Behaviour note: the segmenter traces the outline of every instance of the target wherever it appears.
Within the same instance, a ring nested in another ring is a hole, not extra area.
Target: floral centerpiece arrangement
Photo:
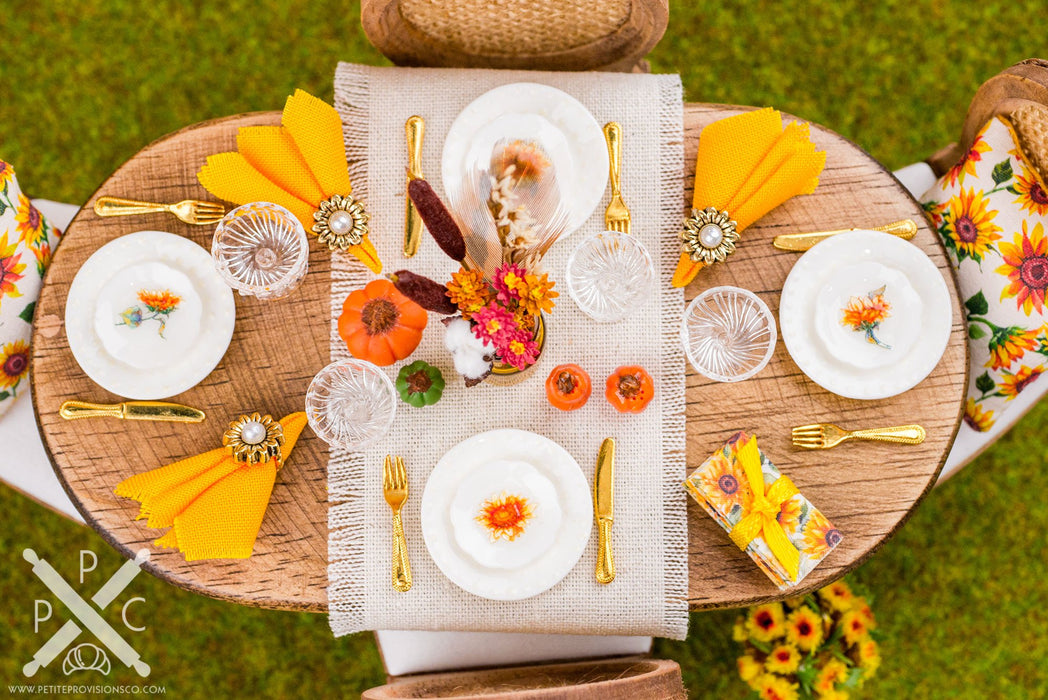
[[[739,676],[764,700],[793,700],[816,698],[820,700],[845,700],[850,690],[858,688],[877,671],[881,660],[878,645],[874,638],[876,622],[868,600],[855,594],[842,579],[808,596],[753,607],[735,621],[733,639],[743,644],[744,652],[737,660]]]
[[[447,316],[445,343],[468,387],[475,385],[495,371],[522,372],[538,360],[544,340],[544,322],[541,315],[554,309],[555,283],[539,268],[542,257],[566,226],[566,215],[559,206],[549,161],[536,144],[514,141],[497,145],[488,170],[471,173],[466,185],[469,216],[465,217],[466,234],[426,180],[416,179],[409,184],[409,193],[429,231],[445,253],[461,266],[444,284],[403,269],[389,276],[398,290],[425,309]]]

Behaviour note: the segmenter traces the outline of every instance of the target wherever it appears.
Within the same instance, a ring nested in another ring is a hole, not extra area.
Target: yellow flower
[[[803,552],[813,559],[823,558],[842,538],[841,534],[821,513],[813,510],[804,528],[804,548]]]
[[[871,677],[879,667],[881,662],[881,658],[877,643],[871,639],[867,639],[860,643],[858,648],[859,654],[858,666],[864,670],[864,679]]]
[[[748,638],[745,623],[745,618],[741,616],[736,619],[733,626],[732,635],[733,641],[738,642],[745,642]]]
[[[1014,190],[1019,196],[1014,203],[1021,204],[1021,209],[1042,217],[1048,215],[1048,194],[1043,187],[1037,174],[1024,165],[1023,170],[1023,175],[1017,177]]]
[[[872,609],[864,596],[856,596],[853,600],[851,609],[864,619],[869,629],[875,629],[877,625]]]
[[[999,392],[1009,401],[1015,398],[1030,384],[1038,379],[1041,374],[1046,370],[1042,364],[1032,368],[1022,364],[1018,372],[1014,373],[1003,371],[1002,379],[999,385]]]
[[[17,282],[23,278],[26,264],[21,262],[22,253],[16,253],[19,245],[17,241],[9,246],[6,232],[0,235],[0,301],[4,296],[17,297],[23,296],[17,287]]]
[[[804,605],[791,613],[787,620],[786,633],[786,639],[804,651],[812,651],[821,643],[823,636],[823,626],[820,614]]]
[[[968,257],[980,262],[982,256],[993,249],[993,243],[1002,237],[998,234],[1003,229],[992,222],[999,211],[987,209],[988,201],[981,191],[977,193],[974,189],[964,190],[951,198],[945,215],[943,232],[949,244],[956,249],[959,258]]]
[[[769,674],[766,674],[758,680],[756,689],[761,700],[797,700],[798,696],[797,688],[797,684],[791,683],[786,679]]]
[[[763,665],[752,656],[747,654],[739,657],[737,661],[738,672],[741,679],[752,687],[755,687],[755,681],[763,672]]]
[[[748,484],[744,478],[733,469],[732,465],[722,454],[718,453],[713,457],[710,466],[701,473],[701,478],[704,494],[718,510],[729,513],[736,504],[745,509],[751,500],[751,495]]]
[[[981,155],[992,150],[991,146],[983,140],[981,133],[980,136],[976,138],[971,147],[959,161],[948,171],[944,177],[944,190],[948,181],[950,187],[954,186],[959,182],[963,185],[965,175],[969,175],[976,176],[976,164],[982,160]]]
[[[169,290],[140,290],[137,294],[138,299],[147,306],[150,311],[163,314],[167,314],[176,309],[181,300],[179,296],[174,294]]]
[[[974,398],[968,397],[965,407],[964,420],[973,430],[980,432],[986,432],[994,425],[995,421],[994,416],[994,411],[984,411],[981,404],[977,403]]]
[[[825,695],[834,691],[836,683],[845,681],[848,675],[848,668],[844,663],[837,659],[831,658],[819,671],[815,679],[814,688],[820,697],[825,697]]]
[[[780,644],[772,649],[765,661],[765,666],[769,672],[784,675],[791,674],[797,670],[800,662],[801,657],[796,647],[786,644]]]
[[[23,194],[19,191],[16,219],[21,241],[25,241],[31,246],[36,246],[46,238],[46,232],[43,218],[40,213]]]
[[[776,517],[777,521],[787,533],[796,531],[799,524],[800,510],[799,499],[795,498],[790,498],[783,502]]]
[[[820,692],[817,696],[819,700],[846,700],[849,698],[849,694],[845,691],[841,690],[832,689],[824,692]]]
[[[840,623],[843,633],[844,638],[849,645],[856,645],[868,638],[869,630],[869,626],[865,618],[858,612],[852,610],[845,613],[842,617]]]
[[[751,609],[746,621],[746,626],[751,638],[756,641],[766,643],[782,636],[785,632],[785,619],[781,603],[769,603],[757,606]]]
[[[0,351],[0,387],[14,395],[18,385],[28,372],[29,345],[20,339],[4,345]]]
[[[1048,285],[1048,240],[1044,235],[1043,224],[1037,223],[1031,232],[1027,230],[1027,223],[1024,219],[1021,224],[1022,230],[1016,233],[1012,243],[1002,242],[999,247],[1004,263],[997,268],[995,272],[1008,276],[1010,283],[1001,291],[1000,300],[1011,297],[1016,297],[1016,308],[1022,310],[1028,317],[1034,309],[1041,315],[1044,311],[1045,296]]]
[[[8,163],[0,159],[0,191],[2,191],[7,183],[13,181],[14,179],[15,172],[12,166]]]
[[[447,283],[447,295],[451,302],[458,306],[464,318],[468,321],[473,314],[483,308],[494,298],[494,294],[481,271],[462,268],[457,272],[452,273],[452,280]]]
[[[518,304],[527,313],[534,316],[542,312],[550,312],[554,307],[553,299],[560,295],[553,289],[555,283],[549,280],[547,272],[540,275],[526,274],[523,279],[517,278],[511,285],[507,276],[506,281],[509,286],[519,294]]]
[[[818,595],[830,605],[835,610],[842,612],[848,611],[851,607],[854,596],[848,584],[841,580],[839,580],[819,590]]]
[[[996,370],[1010,367],[1014,361],[1022,358],[1026,351],[1036,349],[1039,344],[1038,339],[1041,329],[1025,330],[1017,326],[996,328],[989,341],[990,358],[984,366]]]

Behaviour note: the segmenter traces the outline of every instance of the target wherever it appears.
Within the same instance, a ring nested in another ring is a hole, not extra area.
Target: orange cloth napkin
[[[223,558],[242,559],[250,557],[270,498],[278,468],[274,460],[253,464],[236,461],[226,448],[222,447],[128,478],[115,487],[115,494],[140,501],[141,508],[137,519],[146,518],[149,528],[172,528],[153,543],[157,546],[176,548],[184,553],[186,561]],[[280,419],[284,436],[282,455],[285,464],[307,422],[306,413],[297,412]]]
[[[221,199],[239,204],[262,201],[275,203],[291,211],[309,232],[320,202],[335,195],[351,195],[352,189],[348,173],[341,118],[332,106],[300,89],[286,100],[281,126],[242,127],[237,134],[237,151],[211,155],[198,173],[198,180],[212,194]],[[382,266],[373,244],[365,234],[361,243],[347,250],[377,274],[381,272]]]
[[[765,108],[722,119],[707,125],[701,133],[696,161],[693,208],[700,210],[711,207],[728,213],[740,233],[755,221],[793,196],[813,192],[825,163],[826,153],[816,151],[809,137],[809,125],[792,122],[783,127],[781,113],[771,108]],[[673,280],[673,286],[685,287],[703,266],[702,262],[693,262],[686,253],[682,253]]]

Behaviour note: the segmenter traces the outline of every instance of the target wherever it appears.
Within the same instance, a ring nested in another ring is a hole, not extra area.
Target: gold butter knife
[[[66,401],[61,405],[59,413],[62,418],[69,420],[97,417],[110,417],[129,420],[180,422],[189,423],[199,423],[206,419],[205,413],[198,409],[175,403],[148,401],[131,401],[114,404],[100,404],[77,401]]]
[[[422,117],[416,115],[411,117],[406,121],[405,128],[408,151],[408,172],[407,181],[423,178],[421,163],[423,138],[425,130],[425,123]],[[412,200],[406,193],[404,257],[412,257],[417,253],[420,242],[423,223]]]
[[[873,230],[888,233],[909,241],[916,235],[918,228],[916,223],[911,218],[868,229],[852,228],[829,231],[781,235],[774,238],[773,243],[774,247],[781,250],[800,252],[806,251],[821,241],[838,234],[859,230]]]
[[[615,442],[614,438],[604,438],[598,454],[594,486],[595,513],[598,529],[598,554],[596,566],[596,580],[602,584],[608,584],[614,580],[615,572],[611,542],[611,532],[613,521],[613,489]]]

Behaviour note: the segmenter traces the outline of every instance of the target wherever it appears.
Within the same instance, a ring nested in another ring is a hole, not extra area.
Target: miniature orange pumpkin
[[[654,382],[649,373],[640,366],[623,366],[618,368],[607,379],[605,396],[611,405],[621,413],[638,413],[643,412],[654,396]]]
[[[370,282],[362,289],[354,290],[345,300],[338,324],[339,333],[353,356],[381,366],[387,366],[406,358],[417,348],[428,320],[427,312],[420,306],[399,292],[389,280],[378,279]]]

